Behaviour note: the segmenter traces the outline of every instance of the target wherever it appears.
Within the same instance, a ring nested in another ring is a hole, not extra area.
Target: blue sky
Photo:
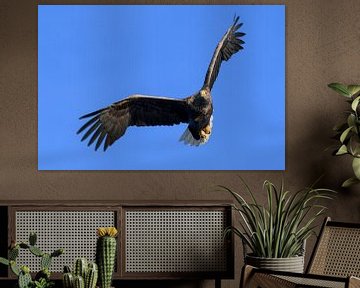
[[[281,170],[285,169],[285,6],[281,5],[192,5],[188,6],[176,5],[170,6],[148,5],[103,5],[38,5],[38,170]],[[212,91],[214,110],[214,128],[209,142],[199,147],[186,146],[178,140],[186,128],[186,124],[169,127],[129,127],[126,134],[104,152],[86,144],[76,132],[85,122],[78,120],[80,116],[101,108],[135,93],[181,98],[189,96],[200,89],[216,45],[233,21],[234,14],[238,15],[244,24],[240,31],[246,32],[244,49],[236,54],[227,62],[223,62],[219,75]]]

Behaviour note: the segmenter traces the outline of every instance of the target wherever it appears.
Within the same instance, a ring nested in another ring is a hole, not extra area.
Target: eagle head
[[[207,87],[206,87],[202,89],[201,88],[200,93],[201,97],[206,97],[210,96],[210,89]]]

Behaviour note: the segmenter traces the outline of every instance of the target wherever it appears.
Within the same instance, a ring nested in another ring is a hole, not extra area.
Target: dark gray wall
[[[348,158],[333,158],[325,148],[331,144],[332,126],[342,119],[346,105],[342,98],[328,89],[327,84],[331,82],[360,83],[360,24],[358,20],[360,13],[360,2],[356,0],[246,1],[225,1],[220,4],[286,4],[286,151],[286,172],[269,171],[255,172],[251,171],[239,172],[171,172],[104,172],[100,171],[88,172],[67,171],[63,172],[37,172],[37,1],[25,1],[0,0],[0,129],[1,133],[0,150],[0,200],[24,200],[28,199],[49,200],[53,199],[78,200],[103,199],[108,200],[207,200],[229,199],[228,195],[213,191],[207,188],[213,184],[223,184],[234,188],[241,187],[237,175],[243,176],[261,200],[265,201],[265,196],[261,188],[262,183],[266,178],[278,183],[284,178],[287,188],[294,190],[310,184],[322,174],[321,186],[339,190],[338,199],[330,204],[328,214],[338,220],[360,222],[360,186],[345,190],[339,188],[342,181],[351,174],[351,165]],[[186,283],[179,286],[211,287],[213,283],[208,281],[201,285]],[[237,287],[239,278],[238,272],[236,281],[225,281],[225,287]],[[241,266],[241,247],[237,246],[237,271]],[[131,3],[171,3],[171,1],[131,1]],[[76,3],[70,1],[39,1],[43,3]],[[102,1],[109,4],[129,3],[125,1]],[[197,4],[213,4],[217,2],[197,0]],[[97,3],[101,1],[76,1],[77,3]],[[264,93],[271,88],[264,86]],[[182,1],[182,3],[196,3],[189,1]],[[261,109],[267,109],[266,102]],[[311,241],[307,248],[311,250]]]

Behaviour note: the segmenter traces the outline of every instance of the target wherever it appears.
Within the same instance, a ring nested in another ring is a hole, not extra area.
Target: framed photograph
[[[285,170],[285,5],[38,5],[38,170]]]

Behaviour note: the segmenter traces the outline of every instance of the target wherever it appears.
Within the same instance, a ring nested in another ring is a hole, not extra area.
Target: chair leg
[[[215,288],[221,288],[221,279],[220,278],[216,278],[215,281]]]
[[[244,265],[244,268],[243,266],[241,276],[239,288],[244,288],[248,287],[249,283],[250,283],[251,277],[253,273],[254,267],[253,267],[249,265]]]

